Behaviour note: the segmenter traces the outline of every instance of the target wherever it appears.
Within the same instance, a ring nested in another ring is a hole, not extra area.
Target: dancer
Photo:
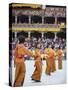
[[[48,55],[47,56],[46,63],[46,71],[45,71],[47,75],[51,75],[51,55],[52,57],[51,52],[51,48],[50,48],[47,46],[46,50],[45,48],[44,54]]]
[[[38,47],[35,51],[35,56],[34,54],[35,62],[35,66],[34,64],[35,69],[31,77],[32,79],[33,80],[37,82],[40,82],[42,74],[42,67],[41,54],[39,49]],[[38,46],[38,45],[37,44],[37,46]]]
[[[51,66],[51,72],[57,71],[56,70],[56,61],[55,63],[56,57],[56,53],[53,45],[52,47],[52,56],[51,61],[52,59]]]
[[[44,52],[44,54],[48,55],[47,56],[46,63],[46,71],[45,71],[47,75],[51,75],[51,72],[54,72],[56,70],[55,59],[56,54],[54,48],[54,46],[51,47],[53,48],[51,48],[47,46],[47,47]]]
[[[15,87],[20,86],[22,86],[24,82],[26,71],[26,69],[24,61],[24,56],[27,55],[31,56],[31,54],[28,50],[24,45],[25,39],[23,36],[21,36],[17,39],[19,39],[19,44],[17,44],[15,49],[14,52],[14,60],[16,69],[15,72],[15,78],[14,85]]]
[[[58,55],[58,69],[62,69],[62,61],[63,51],[61,47],[59,45],[58,53],[57,51]]]

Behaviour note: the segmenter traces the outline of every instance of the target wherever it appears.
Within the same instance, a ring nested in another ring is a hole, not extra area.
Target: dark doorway
[[[62,38],[66,39],[66,29],[62,29],[61,32],[58,32],[57,35],[58,38]]]
[[[19,17],[18,15],[17,23],[29,23],[29,17],[26,15],[20,15]]]
[[[51,32],[46,32],[48,33],[44,33],[44,37],[52,39],[54,39],[55,35],[55,34]]]
[[[37,23],[42,23],[42,17],[40,16],[31,16],[31,22],[32,24]]]
[[[40,38],[41,38],[41,33],[36,31],[31,33],[31,37]]]
[[[57,20],[58,24],[65,23],[66,25],[66,18],[64,17],[58,17]]]
[[[18,32],[17,34],[17,38],[18,37],[21,35],[25,37],[28,37],[28,33],[23,31],[22,32]]]
[[[44,19],[44,23],[50,24],[54,24],[55,22],[55,18],[53,17],[45,17]]]

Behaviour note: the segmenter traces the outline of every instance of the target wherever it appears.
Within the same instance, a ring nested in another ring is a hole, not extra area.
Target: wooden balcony
[[[45,32],[46,31],[57,32],[61,30],[61,28],[65,28],[67,26],[63,25],[51,24],[22,24],[18,23],[20,24],[12,24],[12,31],[15,31],[13,32],[18,31],[44,31]]]
[[[13,23],[12,26],[13,27],[14,27],[27,28],[65,28],[67,26],[62,23],[63,24],[38,24],[40,23],[34,24],[24,24],[26,23],[22,24],[22,23],[17,24]]]

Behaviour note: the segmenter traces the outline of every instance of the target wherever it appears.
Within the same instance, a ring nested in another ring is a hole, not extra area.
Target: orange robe
[[[46,74],[49,75],[50,75],[52,71],[53,73],[56,69],[55,60],[55,56],[56,54],[54,50],[50,48],[48,48],[43,52],[46,54],[47,54],[46,67]]]
[[[55,63],[56,57],[56,53],[54,49],[53,48],[51,52],[52,52],[51,64],[52,65],[51,69],[51,73],[52,72],[56,71],[56,61]]]
[[[62,49],[59,49],[58,52],[58,68],[61,69],[62,69],[62,59],[63,53]]]
[[[31,75],[32,80],[39,81],[41,80],[42,71],[42,67],[41,56],[40,51],[35,51],[35,63],[34,67],[35,65],[35,70],[32,75],[32,77]]]
[[[43,52],[46,54],[47,54],[46,67],[46,71],[45,71],[47,75],[50,75],[51,71],[51,52],[49,48],[48,48]]]
[[[24,56],[27,55],[31,55],[31,54],[26,48],[23,44],[17,44],[15,49],[14,52],[14,59],[16,68],[15,73],[15,79],[14,86],[19,86],[23,85],[25,77],[26,69],[24,61]]]

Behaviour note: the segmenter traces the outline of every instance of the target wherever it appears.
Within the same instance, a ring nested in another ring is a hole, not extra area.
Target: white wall
[[[50,5],[67,5],[68,0],[0,0],[0,90],[4,90],[2,89],[6,90],[4,89],[8,90],[7,89],[9,90],[9,87],[7,86],[8,80],[8,60],[9,62],[8,57],[8,52],[9,54],[8,49],[8,41],[9,35],[8,37],[9,33],[9,26],[8,28],[9,24],[9,11],[8,13],[9,9],[9,3],[15,2],[20,3],[31,3],[40,4],[47,5],[45,4]],[[67,89],[68,85],[61,85],[57,86],[53,85],[55,86],[51,85],[53,86],[46,86],[42,87],[44,86],[38,87],[32,87],[34,88],[29,87],[29,88],[30,90],[35,89],[41,89],[39,90],[43,89],[41,90],[47,89],[45,90],[49,89],[48,90],[54,89],[59,90],[57,89],[61,90],[60,89],[64,90]],[[24,90],[28,89],[28,87],[27,87],[26,89],[25,87]],[[23,88],[21,88],[19,89],[23,89]],[[13,87],[12,89],[14,89]]]

